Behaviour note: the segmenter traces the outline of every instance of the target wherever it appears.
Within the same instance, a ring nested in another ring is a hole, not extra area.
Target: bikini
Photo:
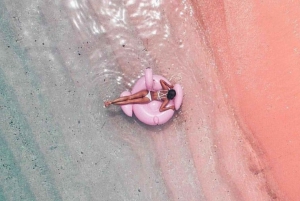
[[[162,100],[162,98],[166,97],[168,92],[168,90],[160,90],[159,92],[158,90],[158,94],[157,92],[158,96],[157,99],[160,100]],[[165,92],[167,93],[163,93],[162,92]],[[162,93],[162,94],[161,96],[161,92]]]
[[[144,97],[146,97],[151,101],[152,101],[151,92],[152,91],[148,91],[148,94]]]
[[[157,92],[158,97],[156,98],[161,101],[162,99],[163,98],[167,96],[168,90],[161,90]],[[152,101],[151,92],[152,91],[148,91],[148,94],[144,97],[146,97],[151,101]],[[165,92],[167,93],[162,93]]]

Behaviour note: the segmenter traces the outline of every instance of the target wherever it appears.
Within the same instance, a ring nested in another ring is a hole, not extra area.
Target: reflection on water
[[[162,14],[163,10],[160,6],[159,1],[126,1],[126,3],[123,1],[78,1],[74,0],[66,3],[71,21],[77,30],[76,34],[80,35],[80,40],[85,41],[89,41],[94,45],[89,51],[88,56],[91,62],[90,66],[93,74],[105,76],[112,77],[119,77],[117,83],[123,86],[132,86],[132,83],[143,71],[147,66],[155,67],[155,63],[147,50],[147,41],[151,39],[154,35],[162,35],[162,40],[166,40],[169,36],[167,23],[163,23]],[[124,74],[118,75],[121,72],[125,72]],[[109,75],[102,72],[109,72]],[[157,45],[163,45],[163,41],[162,43]]]

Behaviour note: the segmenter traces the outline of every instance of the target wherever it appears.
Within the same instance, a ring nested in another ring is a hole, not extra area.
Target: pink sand
[[[299,98],[300,90],[299,49],[300,45],[298,20],[300,15],[299,3],[289,2],[275,3],[271,1],[241,1],[237,2],[227,1],[222,2],[216,1],[203,1],[199,4],[193,3],[197,11],[197,19],[204,27],[217,67],[219,76],[224,84],[224,94],[228,93],[227,106],[232,107],[234,112],[234,117],[240,127],[242,133],[258,155],[263,166],[252,172],[258,176],[261,174],[266,176],[265,189],[272,198],[295,200],[300,200],[299,192],[300,188],[298,184],[300,177],[299,169],[300,163],[298,159],[300,135],[298,135],[300,126],[299,121],[300,105]]]
[[[155,156],[155,166],[163,179],[169,200],[220,200],[224,201],[241,200],[251,201],[256,200],[300,200],[298,180],[300,180],[299,162],[298,157],[300,150],[299,120],[300,72],[299,63],[300,41],[299,28],[300,4],[290,1],[281,2],[265,1],[228,1],[206,0],[170,1],[124,1],[125,11],[116,9],[109,16],[105,15],[107,4],[100,5],[99,1],[90,1],[88,5],[95,10],[95,18],[100,21],[111,50],[116,58],[116,64],[128,80],[136,78],[146,67],[151,66],[155,72],[169,78],[174,83],[179,82],[184,88],[184,100],[182,108],[170,122],[160,127],[154,128],[144,127],[140,124],[123,120],[126,124],[125,128],[116,126],[119,135],[124,141],[128,140],[142,164],[146,164],[144,153],[153,152]],[[97,71],[97,54],[101,55],[101,49],[89,56]],[[151,135],[151,141],[145,149],[137,143]],[[145,165],[140,169],[145,175],[150,174],[151,168]],[[126,133],[126,129],[138,131],[140,138]],[[160,200],[153,189],[151,200]],[[145,181],[132,181],[148,184],[153,181],[145,177]],[[109,19],[121,14],[122,18]],[[113,88],[105,92],[112,94]],[[90,38],[82,31],[83,37]],[[121,47],[123,41],[126,47]],[[123,40],[121,44],[119,38]]]
[[[235,112],[229,104],[226,89],[223,85],[220,72],[221,68],[213,53],[214,47],[209,44],[209,30],[200,21],[197,17],[199,7],[192,7],[187,3],[173,3],[169,2],[164,5],[164,10],[167,15],[171,36],[166,42],[162,40],[163,36],[158,34],[147,38],[144,42],[147,46],[149,52],[156,60],[162,74],[175,76],[175,80],[183,83],[185,94],[184,104],[178,118],[168,125],[159,134],[153,133],[153,137],[159,159],[159,164],[168,189],[171,200],[221,200],[267,200],[277,196],[276,184],[270,184],[266,177],[266,173],[262,171],[264,166],[254,146],[240,126],[237,121]],[[156,46],[161,43],[159,50]],[[210,9],[205,9],[209,13]]]
[[[300,188],[298,184],[300,177],[298,156],[300,151],[299,120],[300,107],[299,96],[300,88],[299,47],[300,49],[298,19],[300,15],[300,8],[298,4],[290,2],[279,3],[254,1],[203,1],[199,2],[195,1],[181,16],[176,10],[182,11],[187,4],[179,4],[171,2],[165,7],[174,38],[169,44],[177,43],[183,47],[174,50],[166,44],[162,52],[174,55],[165,62],[164,57],[159,54],[155,54],[155,43],[148,39],[149,48],[154,57],[158,59],[161,69],[171,65],[175,66],[172,71],[162,70],[165,74],[179,73],[182,77],[181,81],[185,87],[185,101],[180,115],[186,117],[183,122],[174,121],[173,125],[161,136],[153,135],[154,140],[157,144],[158,154],[173,149],[171,158],[161,157],[159,161],[174,200],[184,196],[178,188],[185,188],[187,193],[185,199],[190,200],[200,200],[199,189],[194,187],[198,182],[202,183],[201,188],[207,200],[216,200],[220,197],[224,200],[268,200],[273,199],[286,200],[300,200],[299,192]],[[185,126],[189,152],[185,155],[191,159],[190,165],[195,168],[195,174],[185,173],[185,165],[180,162],[183,153],[178,150],[182,142],[174,136],[179,123]],[[198,175],[191,182],[183,183],[184,179],[194,176]],[[174,169],[170,172],[170,162]]]

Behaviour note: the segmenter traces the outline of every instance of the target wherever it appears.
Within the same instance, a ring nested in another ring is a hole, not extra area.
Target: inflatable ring
[[[144,104],[132,104],[122,105],[121,107],[125,114],[131,117],[133,112],[138,119],[144,123],[150,125],[158,125],[166,123],[174,114],[174,110],[167,110],[163,112],[160,112],[159,109],[162,103],[161,101],[152,100],[151,102]],[[160,82],[161,79],[165,81],[169,84],[171,83],[168,80],[162,76],[158,75],[152,75],[152,69],[147,68],[145,72],[145,76],[141,77],[135,84],[131,92],[126,91],[121,94],[121,97],[130,95],[146,89],[148,90],[157,91],[162,89]],[[182,87],[178,84],[174,85],[174,90],[176,91],[176,95],[174,99],[169,101],[167,107],[175,104],[175,109],[178,110],[182,104],[183,94]]]

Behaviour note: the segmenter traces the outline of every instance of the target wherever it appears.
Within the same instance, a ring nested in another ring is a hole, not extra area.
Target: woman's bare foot
[[[111,101],[105,101],[104,103],[105,107],[109,107],[107,106],[111,105]]]

